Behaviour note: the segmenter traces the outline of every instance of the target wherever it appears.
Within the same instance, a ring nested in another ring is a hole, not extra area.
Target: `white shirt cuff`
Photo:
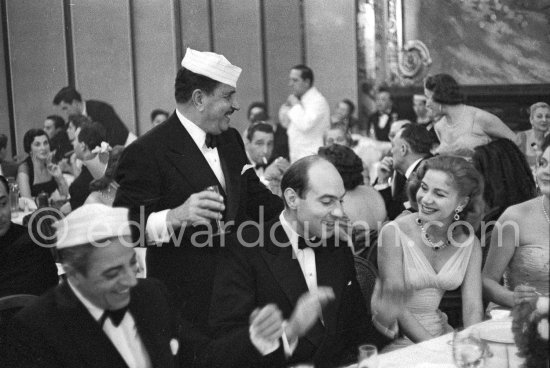
[[[254,346],[263,357],[273,352],[279,348],[280,344],[279,340],[271,341],[265,340],[267,339],[262,338],[257,335],[257,331],[250,325],[249,332],[249,336],[251,341]]]
[[[372,187],[378,191],[384,190],[385,189],[391,186],[387,183],[382,183],[380,184],[376,184]]]
[[[147,243],[164,243],[169,242],[170,238],[170,234],[168,230],[167,223],[167,215],[170,209],[168,209],[158,212],[154,212],[150,214],[147,220],[146,229]]]
[[[389,328],[383,325],[377,320],[375,315],[373,315],[372,318],[373,325],[374,325],[376,329],[387,337],[393,340],[397,336],[398,330],[398,325],[397,321],[394,321],[391,327]]]
[[[282,326],[283,330],[282,337],[284,351],[287,358],[292,356],[296,348],[298,343],[298,339],[289,342],[285,332],[287,323],[288,322],[284,321]]]

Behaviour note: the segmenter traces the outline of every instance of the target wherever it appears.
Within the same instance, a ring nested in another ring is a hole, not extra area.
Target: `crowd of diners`
[[[187,49],[175,80],[173,113],[158,109],[151,112],[151,130],[139,137],[132,134],[109,103],[84,99],[73,86],[64,87],[52,99],[60,114],[47,116],[43,124],[27,131],[23,138],[24,155],[11,162],[7,157],[7,137],[0,134],[0,298],[27,293],[37,298],[20,310],[2,314],[0,321],[0,366],[15,367],[276,367],[312,364],[316,367],[340,367],[355,361],[359,344],[375,344],[382,353],[403,348],[485,320],[494,309],[508,309],[525,302],[548,301],[550,222],[550,105],[534,100],[530,110],[530,130],[515,133],[499,117],[466,103],[458,83],[449,73],[430,75],[424,82],[424,93],[411,96],[416,119],[400,119],[387,88],[367,86],[373,110],[364,121],[355,117],[355,103],[345,97],[332,109],[315,83],[313,70],[304,64],[289,68],[289,95],[274,119],[261,100],[247,107],[248,127],[242,133],[231,127],[232,113],[240,109],[237,83],[242,70],[220,54]],[[366,285],[355,267],[359,259],[371,265],[377,282]],[[25,213],[24,226],[11,221],[17,210]],[[457,310],[445,310],[448,299],[458,300]],[[48,197],[46,207],[38,199]]]

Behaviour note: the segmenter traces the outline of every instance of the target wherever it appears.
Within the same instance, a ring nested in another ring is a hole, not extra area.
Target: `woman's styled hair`
[[[43,129],[29,129],[25,134],[23,138],[23,143],[24,151],[29,154],[31,150],[31,146],[33,142],[36,137],[46,136],[48,143],[50,143],[49,137]]]
[[[425,88],[433,93],[433,100],[438,103],[449,105],[457,105],[464,102],[464,96],[460,92],[460,88],[456,80],[450,75],[442,73],[427,77],[425,81]]]
[[[364,183],[362,172],[363,172],[363,164],[361,159],[348,147],[338,144],[334,144],[327,147],[320,147],[318,151],[319,156],[323,157],[333,164],[336,168],[343,180],[345,189],[347,190],[351,190]]]
[[[550,105],[544,102],[537,102],[530,106],[530,115],[532,119],[532,115],[536,112],[535,111],[540,108],[545,108],[550,110]]]
[[[418,207],[416,196],[425,175],[429,170],[441,171],[448,175],[452,180],[452,184],[458,192],[459,196],[467,196],[470,198],[468,203],[459,214],[460,219],[469,222],[476,230],[479,225],[483,215],[484,208],[483,195],[484,185],[483,178],[471,163],[462,157],[446,155],[441,155],[425,160],[411,177],[408,187],[408,191],[409,199],[416,209]]]
[[[536,188],[534,179],[530,168],[525,156],[513,141],[506,139],[498,139],[488,144],[476,147],[472,159],[474,167],[483,175],[485,181],[484,198],[487,205],[490,209],[499,208],[503,210],[512,205],[526,201],[536,196]]]

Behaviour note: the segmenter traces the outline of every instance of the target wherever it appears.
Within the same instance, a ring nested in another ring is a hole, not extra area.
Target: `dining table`
[[[379,361],[378,368],[456,368],[453,358],[453,333],[449,333],[438,337],[403,348],[385,353],[378,354]],[[510,316],[504,318],[487,320],[469,327],[479,331],[482,339],[488,344],[490,354],[485,360],[485,364],[478,368],[520,368],[524,360],[517,355],[518,350],[513,341],[513,337],[511,329],[512,321]],[[354,364],[346,368],[354,368],[358,366]]]

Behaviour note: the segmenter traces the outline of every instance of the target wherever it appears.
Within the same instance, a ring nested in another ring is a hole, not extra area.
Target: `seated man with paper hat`
[[[167,287],[181,321],[181,344],[187,348],[182,350],[181,363],[185,366],[198,366],[209,342],[208,319],[212,287],[219,251],[230,233],[246,221],[262,222],[277,217],[283,208],[282,200],[273,194],[262,184],[248,161],[241,136],[238,131],[230,126],[232,113],[240,109],[235,92],[241,68],[231,64],[223,55],[193,50],[188,48],[175,80],[176,111],[164,122],[139,138],[125,149],[119,162],[115,179],[119,185],[114,205],[130,208],[132,219],[143,225],[141,232],[153,246],[147,247],[147,276],[160,279]],[[206,189],[218,186],[219,194]],[[224,231],[219,232],[215,219],[219,221]]]
[[[102,204],[89,204],[79,208],[55,224],[57,239],[56,247],[67,276],[65,281],[39,298],[36,302],[23,309],[11,319],[5,332],[0,359],[4,367],[119,367],[144,368],[176,366],[175,358],[178,348],[178,341],[173,338],[174,325],[164,291],[164,287],[158,280],[136,280],[137,263],[135,253],[132,247],[131,231],[127,208],[110,208]]]

